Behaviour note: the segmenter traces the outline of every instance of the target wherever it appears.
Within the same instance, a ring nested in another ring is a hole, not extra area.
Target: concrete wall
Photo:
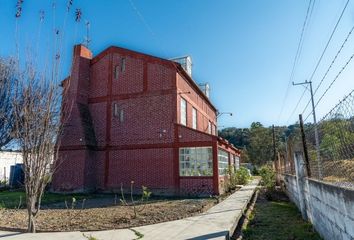
[[[284,182],[288,196],[300,209],[301,200],[304,202],[305,206],[306,215],[309,221],[311,221],[315,228],[324,239],[328,239],[345,240],[354,239],[354,189],[348,189],[339,187],[316,180],[305,178],[304,199],[301,199],[299,193],[296,176],[292,175],[284,175]]]

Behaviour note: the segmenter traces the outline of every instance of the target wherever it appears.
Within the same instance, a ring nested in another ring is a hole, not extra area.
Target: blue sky
[[[22,59],[28,56],[35,57],[42,66],[53,56],[54,41],[55,37],[53,27],[59,30],[62,41],[61,47],[62,77],[68,75],[71,59],[72,46],[83,41],[86,33],[85,20],[90,22],[91,49],[95,55],[110,45],[119,46],[165,58],[170,58],[187,54],[193,56],[193,77],[198,83],[208,82],[211,87],[211,98],[216,107],[222,112],[234,112],[233,116],[220,116],[219,127],[247,127],[254,121],[259,121],[268,126],[272,124],[290,124],[296,121],[299,114],[304,108],[310,96],[307,92],[297,110],[291,115],[303,91],[303,86],[290,87],[286,99],[284,97],[289,84],[290,75],[309,0],[219,0],[107,0],[103,1],[83,0],[73,0],[73,5],[68,14],[66,10],[67,0],[45,1],[24,0],[21,16],[18,20],[17,34]],[[302,51],[295,71],[294,82],[303,81],[309,78],[322,52],[334,26],[347,0],[317,0],[307,29],[305,33]],[[0,56],[15,55],[16,29],[15,10],[16,0],[0,0]],[[315,89],[343,41],[354,24],[354,3],[350,2],[313,79]],[[342,98],[354,88],[354,60],[332,86],[317,108],[318,118],[322,117]],[[318,99],[350,56],[354,53],[354,36],[351,37],[314,98]],[[80,23],[75,23],[75,11],[78,7],[82,12],[82,19]],[[45,14],[44,21],[40,25],[39,10],[44,10]]]

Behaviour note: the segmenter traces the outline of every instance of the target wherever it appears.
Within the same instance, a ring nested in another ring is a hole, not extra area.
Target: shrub
[[[236,170],[236,171],[234,175],[235,180],[236,184],[240,185],[244,185],[248,183],[248,182],[251,178],[249,171],[247,168],[241,167],[240,169]]]
[[[262,167],[261,167],[259,171],[261,178],[261,185],[265,187],[269,190],[271,190],[275,187],[276,181],[276,174],[272,167],[267,165]]]
[[[254,166],[253,171],[252,169],[252,174],[258,176],[260,174],[259,171],[258,167]]]
[[[239,185],[243,185],[247,184],[251,177],[247,168],[241,167],[240,169],[236,170],[234,170],[231,166],[228,170],[227,174],[229,175],[229,179],[228,180],[227,179],[225,184],[226,192],[236,189],[236,186]]]
[[[122,198],[120,200],[122,204],[129,207],[133,210],[134,216],[134,218],[137,218],[138,214],[144,210],[146,206],[146,203],[149,199],[152,193],[151,192],[147,187],[143,186],[142,187],[142,195],[139,204],[139,206],[137,206],[137,201],[135,200],[134,199],[133,195],[134,181],[131,181],[130,192],[131,201],[129,204],[126,200],[124,195],[123,184],[121,184],[121,196]]]

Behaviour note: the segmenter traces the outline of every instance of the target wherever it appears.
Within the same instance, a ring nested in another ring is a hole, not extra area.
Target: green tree
[[[273,159],[273,144],[272,133],[271,128],[265,128],[262,124],[258,122],[255,122],[251,124],[250,135],[250,144],[248,150],[248,154],[251,162],[256,165],[261,165]]]

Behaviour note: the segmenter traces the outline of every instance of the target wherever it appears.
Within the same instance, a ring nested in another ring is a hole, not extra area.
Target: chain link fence
[[[308,164],[307,170],[309,177],[334,184],[338,186],[345,187],[354,188],[354,90],[340,102],[326,115],[316,124],[310,123],[304,124],[302,128],[300,122],[291,125],[291,129],[284,133],[286,137],[285,146],[282,151],[279,151],[276,165],[278,173],[296,175],[295,168],[294,155],[295,149],[303,151],[305,160]]]
[[[284,134],[284,138],[285,140],[284,145],[281,150],[278,150],[278,164],[277,162],[278,167],[277,171],[280,173],[285,174],[290,174],[295,175],[295,170],[294,153],[295,147],[301,144],[301,140],[300,127],[299,122],[296,122],[288,132],[287,130]]]
[[[354,91],[353,91],[348,95],[339,103],[321,120],[316,124],[305,125],[305,138],[308,156],[308,160],[312,178],[334,183],[334,184],[346,187],[354,187]]]

